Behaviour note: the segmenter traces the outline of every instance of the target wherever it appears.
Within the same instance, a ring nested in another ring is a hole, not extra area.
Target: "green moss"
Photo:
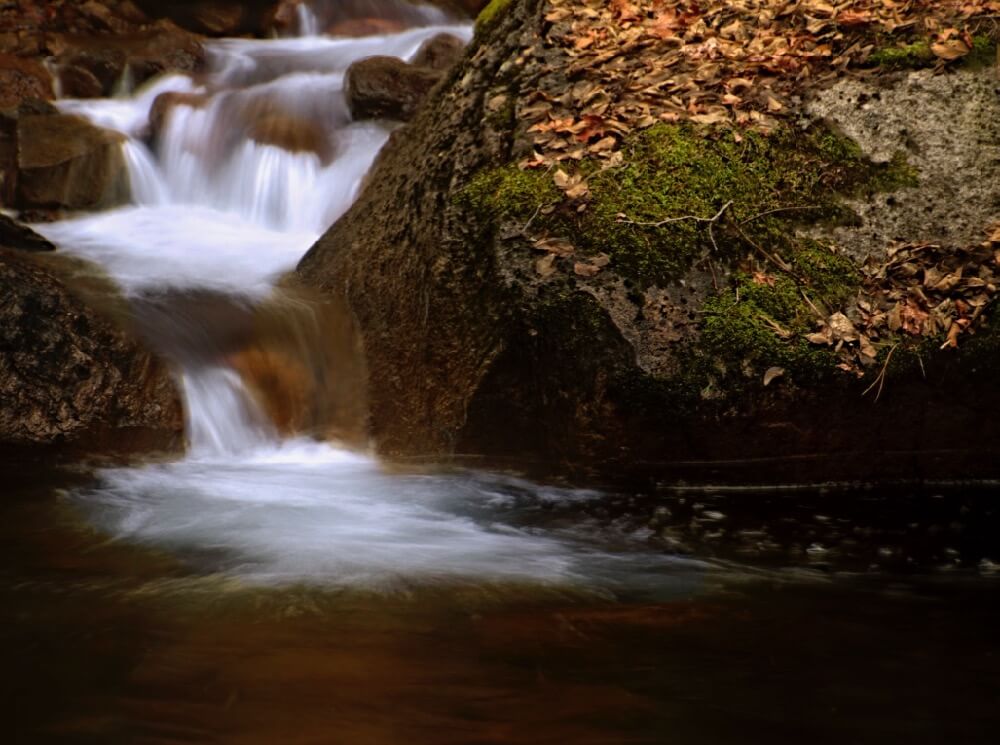
[[[512,0],[492,0],[480,13],[476,19],[475,26],[477,31],[484,29],[491,25],[510,4]]]
[[[461,196],[475,208],[477,219],[532,220],[534,230],[567,238],[585,254],[608,253],[617,271],[641,287],[667,282],[684,274],[692,264],[709,253],[724,261],[759,249],[788,256],[796,249],[791,223],[844,219],[836,195],[861,190],[884,190],[911,177],[904,160],[880,166],[866,161],[855,142],[827,130],[805,132],[784,129],[771,136],[746,132],[738,143],[729,131],[712,132],[690,126],[661,124],[623,142],[624,166],[602,170],[596,162],[584,161],[576,168],[586,177],[591,196],[583,213],[563,202],[549,172],[518,170],[514,165],[477,175]],[[542,213],[539,208],[557,204],[560,208]]]
[[[550,174],[539,171],[522,171],[513,164],[496,170],[481,172],[459,193],[459,200],[473,209],[477,217],[488,222],[497,218],[512,219],[528,219],[542,207],[555,204],[563,197],[556,187]]]
[[[984,67],[993,66],[997,64],[997,42],[991,37],[984,35],[977,35],[973,37],[973,47],[970,53],[962,61],[965,66],[976,69]]]
[[[890,70],[916,69],[933,65],[936,59],[927,40],[921,40],[916,42],[900,46],[891,46],[875,50],[867,59],[871,64]]]
[[[940,59],[933,53],[929,40],[919,40],[909,44],[888,46],[874,51],[868,58],[869,64],[889,70],[910,70],[930,67],[938,63]],[[997,44],[990,36],[976,34],[973,38],[973,47],[969,54],[955,61],[961,66],[975,68],[995,64]]]

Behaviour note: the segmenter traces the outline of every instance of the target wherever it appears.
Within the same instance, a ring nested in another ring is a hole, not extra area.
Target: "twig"
[[[821,206],[817,205],[807,205],[803,206],[797,206],[781,207],[765,211],[757,214],[740,222],[739,225],[742,226],[772,214],[791,211],[801,211],[821,209]]]
[[[533,213],[528,220],[522,227],[520,230],[520,232],[523,237],[527,237],[527,232],[530,226],[539,213],[543,206],[542,204],[539,204]]]
[[[806,302],[814,312],[819,319],[825,322],[827,319],[827,315],[821,312],[818,308],[808,296],[804,289],[800,288],[800,292]]]
[[[688,215],[676,217],[654,222],[636,221],[630,219],[623,215],[619,215],[617,221],[620,223],[646,227],[662,227],[669,224],[686,221],[693,221],[703,223],[710,223],[710,229],[712,224],[716,223],[733,204],[733,200],[729,200],[712,218],[706,218],[693,215]]]
[[[872,383],[861,395],[866,396],[877,384],[878,388],[875,398],[875,402],[878,401],[882,392],[885,380],[887,369],[893,354],[898,345],[898,342],[890,348],[885,361],[878,375]]]
[[[749,238],[737,224],[736,229],[741,237],[766,259],[776,266],[781,270],[799,282],[806,283],[805,279],[794,272],[791,266],[778,257],[771,254]]]

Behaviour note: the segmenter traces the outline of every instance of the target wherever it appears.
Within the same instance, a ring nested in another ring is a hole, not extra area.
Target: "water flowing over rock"
[[[166,368],[110,317],[71,291],[66,281],[67,263],[42,263],[23,251],[0,247],[0,390],[4,403],[0,416],[0,447],[54,446],[78,453],[106,453],[177,448],[181,437],[181,415],[178,395]]]
[[[367,354],[373,435],[387,454],[470,452],[531,458],[614,472],[652,470],[663,476],[780,480],[862,479],[897,474],[945,477],[994,472],[998,397],[985,371],[994,365],[995,334],[988,323],[958,354],[909,353],[897,367],[910,338],[890,337],[857,352],[866,368],[837,354],[860,343],[854,331],[827,345],[809,330],[836,327],[838,303],[853,303],[858,265],[798,232],[816,221],[792,218],[785,210],[823,209],[833,223],[854,220],[836,188],[863,202],[919,187],[921,145],[914,142],[898,160],[871,159],[839,133],[851,128],[814,118],[805,130],[765,139],[730,133],[659,124],[655,116],[633,128],[612,116],[610,91],[591,81],[566,82],[583,68],[564,69],[546,43],[568,38],[570,66],[574,47],[565,14],[538,0],[513,0],[483,24],[461,66],[382,151],[357,202],[303,258],[297,273],[309,285],[347,299],[361,329]],[[816,187],[773,203],[733,206],[757,192],[769,196],[800,178],[768,175],[764,162],[790,168],[799,162]],[[650,197],[626,192],[647,164],[663,162],[662,183],[700,157],[709,158],[681,181]],[[995,189],[985,185],[971,211],[985,231],[997,218]],[[964,70],[940,81],[957,98],[983,87],[960,82],[991,71]],[[872,84],[864,114],[875,122],[880,100],[876,86],[894,85],[891,78]],[[543,114],[577,98],[586,116],[569,118]],[[644,247],[675,229],[689,231],[657,254]],[[549,141],[566,165],[556,170],[536,149]],[[838,270],[846,277],[847,298],[828,280]],[[888,246],[872,241],[873,262],[886,261]],[[862,325],[867,301],[844,309]],[[788,262],[767,250],[788,238]],[[778,214],[762,240],[747,234]],[[725,174],[707,187],[697,184],[698,173]],[[786,148],[747,165],[758,148]],[[581,174],[587,174],[606,191],[594,197]],[[688,207],[671,212],[665,206],[677,194]],[[977,139],[983,131],[974,127],[953,137]],[[576,171],[574,160],[588,162],[591,170]],[[666,110],[660,122],[678,120]]]

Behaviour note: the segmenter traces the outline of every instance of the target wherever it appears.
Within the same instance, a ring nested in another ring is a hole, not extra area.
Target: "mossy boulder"
[[[792,480],[858,479],[991,473],[993,460],[982,456],[1000,446],[1000,427],[994,424],[998,395],[985,382],[986,351],[937,351],[941,339],[909,338],[897,330],[872,342],[864,367],[843,362],[843,342],[818,343],[814,331],[832,319],[853,329],[871,263],[885,261],[889,249],[880,212],[902,204],[898,239],[919,242],[925,237],[915,217],[919,194],[940,170],[945,139],[981,138],[996,106],[979,100],[981,71],[963,70],[924,87],[929,98],[950,82],[954,106],[966,106],[959,131],[939,132],[927,159],[919,126],[887,149],[863,131],[898,85],[914,88],[897,99],[913,110],[917,84],[907,78],[859,80],[870,91],[860,114],[837,107],[818,90],[804,97],[801,112],[764,132],[665,121],[619,135],[620,158],[586,156],[534,169],[518,97],[545,71],[546,58],[527,54],[546,33],[547,4],[536,0],[508,0],[478,22],[474,46],[409,125],[395,133],[378,159],[357,202],[304,257],[297,271],[304,283],[347,300],[362,333],[367,358],[372,435],[387,455],[475,453],[616,473],[650,472],[665,478]],[[999,217],[996,180],[966,193],[963,214],[984,228]],[[978,321],[976,343],[989,350],[988,313]],[[963,431],[981,437],[953,454]]]

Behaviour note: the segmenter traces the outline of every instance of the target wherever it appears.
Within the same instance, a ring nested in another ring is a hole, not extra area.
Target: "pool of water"
[[[104,483],[88,472],[21,463],[4,469],[6,488],[0,511],[0,646],[7,743],[425,743],[442,744],[503,743],[993,743],[1000,720],[1000,581],[976,563],[952,569],[922,566],[918,571],[817,569],[805,561],[677,558],[645,532],[623,546],[622,516],[603,519],[615,529],[600,532],[586,494],[549,511],[516,478],[479,475],[479,483],[520,496],[520,508],[502,500],[482,509],[518,530],[550,534],[572,518],[593,528],[581,539],[592,553],[603,547],[632,557],[632,563],[591,577],[494,572],[473,562],[463,573],[382,581],[330,582],[337,568],[320,564],[308,572],[274,573],[273,550],[262,563],[247,562],[248,545],[236,559],[222,532],[218,541],[165,541],[142,532],[114,533],[115,521],[95,521],[90,502],[78,500]],[[422,489],[446,491],[451,474],[423,474]],[[405,491],[412,475],[390,474],[381,487]],[[203,500],[208,483],[188,495]]]

